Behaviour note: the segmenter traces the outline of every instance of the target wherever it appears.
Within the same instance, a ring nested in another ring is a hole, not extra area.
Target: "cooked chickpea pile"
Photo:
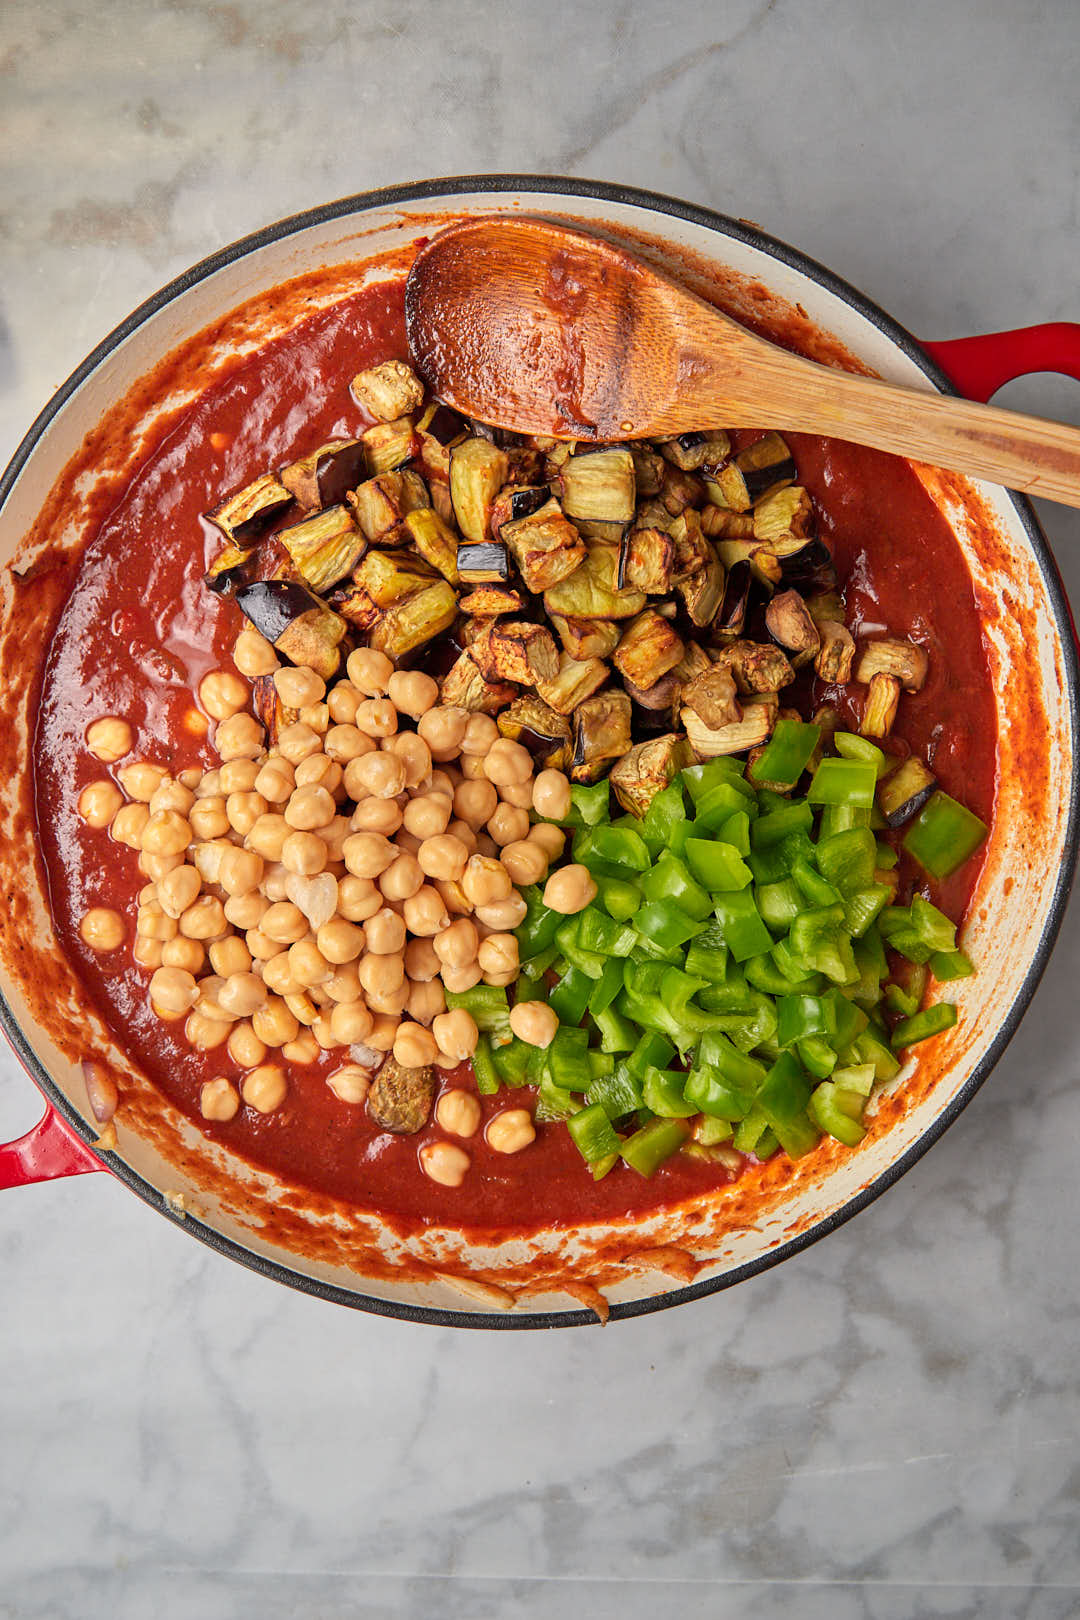
[[[287,1066],[312,1062],[321,1049],[361,1048],[360,1057],[327,1076],[331,1090],[346,1104],[366,1101],[378,1054],[390,1054],[403,1069],[454,1068],[475,1050],[478,1027],[465,1009],[448,1010],[444,992],[513,984],[520,970],[515,930],[527,909],[516,887],[546,882],[546,903],[569,914],[586,906],[596,890],[584,868],[570,865],[547,878],[566,841],[560,829],[529,814],[561,820],[571,803],[567,777],[549,768],[535,776],[529,751],[501,735],[491,717],[437,705],[437,682],[419,671],[398,671],[381,652],[363,647],[349,654],[346,675],[330,687],[310,668],[281,665],[269,641],[247,626],[233,645],[236,670],[207,673],[199,687],[199,704],[213,723],[218,767],[169,773],[165,766],[128,757],[136,745],[132,728],[118,716],[96,719],[85,734],[88,752],[116,770],[83,788],[77,806],[84,822],[136,850],[146,883],[139,893],[133,958],[149,972],[150,1007],[161,1020],[180,1021],[192,1047],[224,1048],[243,1078],[216,1077],[201,1088],[204,1117],[228,1122],[242,1106],[272,1114],[288,1095]],[[419,1153],[425,1173],[446,1186],[460,1185],[470,1160],[459,1142],[480,1130],[480,1106],[470,1093],[451,1089],[439,1098],[434,1120],[453,1141],[426,1143]],[[536,1136],[528,1111],[511,1108],[489,1120],[485,1140],[499,1153],[517,1153]],[[97,952],[116,951],[128,935],[117,912],[95,906],[81,920],[82,939]],[[526,1003],[512,1012],[515,1033],[539,1046],[550,1042],[557,1021],[543,1003]],[[270,676],[284,717],[272,744],[251,710],[251,681]]]

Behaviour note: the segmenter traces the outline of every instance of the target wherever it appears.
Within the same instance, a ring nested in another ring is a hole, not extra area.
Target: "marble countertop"
[[[955,1127],[892,1191],[835,1235],[765,1276],[677,1312],[561,1334],[453,1333],[352,1314],[277,1287],[203,1250],[103,1176],[30,1188],[0,1198],[0,1618],[92,1620],[334,1620],[347,1616],[549,1617],[578,1606],[594,1620],[665,1615],[898,1620],[905,1616],[1066,1617],[1080,1609],[1079,1239],[1074,1214],[1080,1104],[1074,1031],[1080,919],[1074,907],[1033,1007],[1003,1061]],[[507,170],[578,174],[647,186],[758,221],[850,278],[920,335],[945,336],[1080,315],[1076,276],[1080,149],[1075,77],[1080,18],[1073,0],[911,0],[736,0],[709,6],[405,0],[112,0],[11,0],[0,12],[0,460],[72,367],[129,309],[190,263],[246,231],[317,201],[416,176]],[[12,1057],[0,1053],[0,1140],[32,1125],[39,1099]],[[1003,402],[1080,421],[1077,385],[1045,376],[1010,386]],[[1074,595],[1080,585],[1080,515],[1048,506],[1041,512]]]

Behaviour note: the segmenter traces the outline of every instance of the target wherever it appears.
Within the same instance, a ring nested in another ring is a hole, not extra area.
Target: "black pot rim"
[[[687,221],[765,252],[843,300],[890,339],[943,394],[959,392],[917,339],[861,292],[810,257],[747,222],[655,192],[603,182],[547,175],[501,174],[437,178],[355,194],[285,218],[243,238],[194,265],[141,304],[91,351],[33,421],[0,480],[0,509],[43,434],[77,388],[131,333],[166,305],[215,272],[266,245],[315,226],[364,211],[463,196],[520,192],[608,202]],[[610,1319],[620,1320],[667,1309],[716,1293],[769,1269],[839,1228],[882,1194],[910,1169],[954,1122],[1001,1057],[1031,1002],[1061,927],[1075,871],[1080,833],[1080,773],[1073,773],[1064,855],[1042,933],[1018,994],[986,1054],[951,1101],[906,1152],[838,1210],[776,1248],[717,1277],[654,1296],[610,1306]],[[459,1311],[388,1300],[333,1285],[252,1252],[190,1213],[180,1217],[158,1191],[114,1153],[102,1153],[105,1166],[144,1201],[212,1249],[266,1277],[325,1300],[377,1315],[432,1325],[503,1330],[527,1330],[595,1324],[596,1314],[584,1308],[531,1313]],[[1010,497],[1039,564],[1061,646],[1072,737],[1080,734],[1080,668],[1067,597],[1048,543],[1027,499],[1010,491]],[[34,1054],[7,999],[0,994],[0,1026],[39,1090],[89,1148],[96,1138]]]

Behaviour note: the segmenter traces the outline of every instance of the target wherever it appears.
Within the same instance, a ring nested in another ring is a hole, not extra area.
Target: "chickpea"
[[[190,1045],[201,1050],[211,1050],[223,1044],[227,1039],[231,1024],[222,1018],[210,1017],[197,1007],[189,1013],[184,1026],[184,1035]]]
[[[223,797],[215,795],[196,800],[187,815],[193,836],[201,840],[209,840],[223,836],[231,829],[226,810],[226,803]]]
[[[364,1044],[377,1052],[391,1052],[400,1020],[399,1016],[387,1014],[380,1014],[374,1018],[372,1030],[366,1038]]]
[[[345,1065],[327,1076],[326,1084],[343,1103],[354,1105],[362,1104],[367,1097],[371,1081],[368,1071],[357,1065]]]
[[[537,842],[527,838],[507,845],[501,852],[501,861],[514,884],[521,887],[539,883],[547,876],[549,865],[547,855]]]
[[[443,762],[455,759],[458,755],[469,717],[467,711],[461,708],[437,706],[425,712],[418,721],[417,732],[429,747],[433,760]]]
[[[267,801],[256,792],[234,792],[229,795],[226,801],[226,813],[230,826],[242,837],[247,835],[261,816],[268,811]]]
[[[514,890],[509,873],[499,860],[478,854],[470,857],[461,881],[465,896],[474,907],[486,906],[508,898]]]
[[[86,744],[89,752],[104,763],[113,763],[129,752],[133,742],[133,734],[130,725],[120,718],[110,716],[94,721],[86,731]]]
[[[322,701],[326,692],[325,681],[310,668],[286,666],[277,669],[273,675],[273,682],[280,701],[287,707],[298,710]]]
[[[180,931],[185,937],[202,941],[212,941],[226,933],[227,925],[221,901],[212,895],[204,894],[182,913],[178,925]]]
[[[382,997],[391,996],[405,984],[404,964],[401,955],[379,955],[369,952],[360,959],[358,967],[359,981],[364,991],[370,996]]]
[[[342,767],[322,752],[310,756],[296,767],[295,778],[297,787],[322,786],[335,798],[342,787],[343,774]]]
[[[196,899],[201,891],[202,881],[198,872],[193,866],[182,864],[163,877],[158,884],[158,898],[162,909],[168,917],[178,919]]]
[[[291,870],[282,863],[271,863],[266,866],[260,887],[261,891],[270,903],[276,903],[287,898]]]
[[[395,841],[396,846],[399,851],[408,853],[417,856],[421,841],[403,829],[398,832]]]
[[[230,848],[223,852],[218,872],[218,884],[230,896],[246,894],[256,889],[265,872],[265,862],[262,855],[250,849]]]
[[[164,965],[185,965],[183,964],[165,964],[165,946],[174,942],[164,942],[141,935],[137,935],[131,950],[133,958],[138,965],[152,970]]]
[[[460,751],[463,756],[483,759],[487,755],[499,736],[497,724],[489,715],[477,713],[470,715],[460,747]]]
[[[232,715],[217,723],[214,739],[214,746],[220,758],[225,761],[242,758],[256,758],[263,752],[265,745],[265,735],[263,727],[252,715],[241,712]]]
[[[242,1068],[250,1068],[259,1065],[266,1056],[267,1048],[255,1033],[250,1022],[242,1022],[233,1025],[228,1034],[227,1049],[231,1058]]]
[[[426,884],[414,895],[404,901],[404,921],[410,933],[420,938],[438,936],[450,926],[450,917],[443,899],[437,888]]]
[[[370,648],[359,648],[349,655],[346,666],[349,682],[361,692],[369,697],[382,697],[388,690],[389,682],[394,672],[394,666],[385,654]]]
[[[403,951],[406,943],[406,924],[399,915],[385,906],[368,921],[365,929],[368,951],[377,955],[397,955]]]
[[[296,1018],[300,1026],[311,1028],[316,1022],[319,1016],[318,1008],[313,998],[306,989],[302,988],[283,996],[287,1008]]]
[[[532,788],[531,780],[521,784],[504,784],[499,787],[499,793],[500,801],[509,806],[527,810],[531,808]]]
[[[204,969],[206,957],[206,950],[200,942],[179,935],[161,944],[160,963],[154,964],[183,969],[195,977]]]
[[[528,812],[500,802],[487,825],[487,831],[495,844],[501,848],[526,840],[530,829],[530,822]]]
[[[252,626],[245,626],[238,635],[233,646],[233,662],[242,675],[252,678],[272,673],[278,666],[278,659],[271,644]]]
[[[310,727],[300,722],[295,722],[279,730],[277,741],[277,752],[285,759],[294,766],[314,753],[322,751],[320,735]]]
[[[435,979],[429,981],[409,984],[409,993],[405,1009],[410,1019],[419,1024],[430,1026],[436,1016],[445,1013],[446,1007],[444,988],[440,980]]]
[[[155,855],[140,851],[137,861],[138,869],[154,883],[160,882],[163,878],[184,865],[184,858],[180,855]]]
[[[166,914],[156,899],[139,906],[136,922],[136,933],[144,937],[153,938],[163,942],[176,937],[178,928],[177,920]]]
[[[528,1109],[504,1109],[489,1121],[485,1133],[486,1142],[496,1152],[509,1155],[521,1151],[535,1140],[536,1131]]]
[[[343,766],[376,750],[374,740],[350,723],[338,723],[327,730],[324,742],[325,753],[331,759]]]
[[[308,931],[308,920],[296,905],[288,901],[282,901],[269,906],[262,917],[258,927],[272,939],[286,945],[294,944],[305,937]]]
[[[373,1014],[399,1016],[405,1011],[410,995],[410,985],[404,977],[401,984],[396,990],[383,993],[372,991],[366,992],[366,1001]],[[380,960],[390,960],[385,958]]]
[[[495,787],[489,781],[463,781],[454,792],[454,813],[476,833],[491,818],[497,808],[498,798]]]
[[[140,761],[121,768],[117,773],[118,778],[129,799],[148,803],[169,773],[165,768]]]
[[[253,1014],[251,1021],[254,1032],[268,1047],[277,1048],[296,1038],[300,1027],[298,1021],[282,999],[272,995],[264,1007]]]
[[[330,718],[338,725],[353,726],[356,710],[363,696],[349,680],[339,680],[328,693],[327,702]]]
[[[331,793],[324,787],[308,785],[296,788],[288,801],[284,813],[285,819],[291,828],[310,832],[326,825],[334,818],[335,806]]]
[[[522,784],[532,778],[532,757],[524,746],[507,738],[500,737],[492,743],[484,761],[484,769],[489,781],[497,785],[506,784]]]
[[[447,762],[445,768],[433,768],[430,785],[427,791],[430,793],[439,794],[452,800],[454,791],[460,779],[460,774],[455,767]]]
[[[513,934],[505,933],[496,933],[490,935],[480,943],[477,954],[477,958],[482,971],[486,975],[503,975],[510,974],[516,978],[520,967],[518,942]]]
[[[438,700],[438,684],[433,678],[419,671],[396,671],[390,676],[387,686],[388,695],[398,711],[418,720],[422,715],[434,707]]]
[[[334,1006],[330,1016],[331,1031],[337,1044],[349,1045],[364,1043],[373,1026],[373,1017],[361,1000],[351,1002],[339,1003]]]
[[[480,1126],[482,1115],[479,1100],[472,1094],[457,1087],[444,1092],[439,1098],[435,1110],[436,1123],[447,1133],[466,1139],[474,1136]]]
[[[192,795],[202,780],[202,770],[197,766],[182,769],[177,775],[176,782]]]
[[[446,1142],[433,1142],[421,1147],[418,1155],[421,1167],[428,1178],[440,1185],[456,1189],[462,1184],[469,1170],[471,1161],[464,1150]]]
[[[218,773],[219,792],[227,798],[234,794],[251,792],[261,769],[260,762],[254,759],[244,758],[238,758],[222,763]]]
[[[226,979],[218,995],[218,1003],[223,1010],[237,1018],[247,1018],[266,1003],[267,991],[263,981],[252,972],[233,973]]]
[[[424,786],[430,778],[432,760],[427,744],[413,732],[403,732],[383,742],[383,750],[393,754],[402,762],[405,773],[405,788],[415,791]]]
[[[363,756],[349,764],[347,791],[356,798],[372,796],[382,799],[393,799],[406,789],[406,768],[404,760],[397,754],[386,751],[379,751]]]
[[[475,853],[488,858],[497,859],[500,853],[500,848],[486,832],[481,831],[477,835]]]
[[[329,710],[325,701],[300,708],[298,715],[299,722],[309,727],[322,738],[329,727]]]
[[[461,967],[443,966],[442,977],[445,990],[450,993],[459,994],[471,989],[481,981],[483,975],[476,959]]]
[[[549,864],[562,856],[566,842],[566,835],[558,828],[548,823],[540,823],[531,827],[526,841],[534,843],[545,852]]]
[[[394,845],[383,835],[371,832],[362,832],[351,835],[343,844],[343,857],[348,871],[356,877],[370,880],[378,878],[397,860],[397,852]]]
[[[571,804],[570,784],[565,774],[555,769],[548,768],[541,771],[537,776],[532,788],[532,804],[538,816],[551,821],[563,821],[568,814]]]
[[[354,723],[361,732],[372,738],[385,738],[394,735],[398,728],[398,715],[394,704],[387,698],[367,698],[358,706]]]
[[[452,801],[443,794],[427,793],[414,798],[404,807],[403,824],[409,833],[423,841],[444,834],[452,812]]]
[[[329,964],[342,965],[358,958],[365,947],[365,929],[358,927],[338,915],[319,927],[316,934],[317,947]],[[368,931],[372,928],[369,922]]]
[[[249,973],[251,971],[252,957],[244,941],[235,935],[229,935],[212,943],[209,948],[209,957],[214,974],[226,978],[232,975]]]
[[[332,973],[331,965],[314,942],[304,939],[292,945],[288,952],[289,964],[294,977],[299,984],[305,988],[325,983]]]
[[[245,937],[245,942],[250,953],[255,960],[265,963],[279,953],[280,948],[278,942],[272,940],[258,928],[246,930]]]
[[[198,696],[203,710],[214,720],[223,721],[243,709],[248,701],[248,686],[240,677],[228,671],[220,670],[208,673],[199,683]]]
[[[463,1008],[456,1008],[435,1018],[432,1029],[440,1050],[450,1058],[461,1061],[471,1057],[476,1048],[480,1036],[473,1016]]]
[[[458,882],[463,876],[470,856],[466,845],[452,835],[443,833],[425,839],[421,844],[417,853],[418,864],[425,875],[433,878]]]
[[[510,1024],[513,1034],[529,1045],[545,1048],[550,1044],[559,1027],[558,1017],[552,1008],[544,1001],[517,1002],[510,1010]]]
[[[390,836],[402,826],[403,812],[400,804],[394,800],[386,800],[370,797],[363,800],[357,804],[351,819],[351,826],[357,832],[368,831]],[[350,767],[346,767],[346,782]]]
[[[460,918],[433,939],[434,952],[445,969],[463,969],[476,960],[480,939],[475,926],[469,918]]]
[[[166,777],[155,790],[148,802],[151,816],[167,810],[177,811],[186,817],[196,802],[196,796],[190,788],[179,781]]]
[[[450,822],[447,828],[448,834],[460,840],[465,846],[471,855],[477,853],[477,833],[466,821],[458,819]]]
[[[276,1110],[284,1100],[288,1087],[283,1069],[275,1065],[260,1065],[245,1077],[241,1089],[244,1102],[261,1113],[270,1113]]]
[[[217,1122],[227,1122],[234,1118],[239,1109],[240,1103],[239,1094],[231,1082],[225,1077],[218,1077],[202,1084],[200,1091],[200,1112],[204,1118]]]
[[[283,803],[290,797],[295,785],[295,770],[291,763],[280,756],[271,755],[259,769],[254,782],[254,789],[269,803]]]
[[[117,949],[125,938],[125,927],[123,919],[117,912],[108,908],[96,907],[86,912],[80,924],[80,936],[91,949],[100,952],[107,952]]]
[[[338,908],[341,915],[348,921],[355,923],[365,922],[383,907],[383,897],[372,880],[350,875],[340,878],[338,889]]]
[[[526,903],[520,894],[515,892],[506,899],[487,906],[477,907],[474,914],[477,922],[486,928],[498,932],[507,932],[518,927],[524,920],[527,913]]]
[[[358,965],[356,961],[335,967],[334,971],[321,990],[327,997],[327,1002],[347,1003],[361,1000],[363,994],[358,975]]]
[[[379,887],[387,900],[405,900],[416,894],[423,885],[423,873],[415,857],[408,853],[400,853],[379,877]]]
[[[141,847],[148,853],[166,855],[183,853],[192,841],[193,831],[190,822],[176,811],[165,811],[155,815],[150,815],[142,831]]]
[[[310,1030],[304,1029],[299,1032],[294,1040],[284,1043],[280,1050],[283,1057],[290,1063],[296,1065],[309,1065],[318,1055],[319,1045]]]
[[[442,965],[437,955],[431,938],[422,937],[410,940],[405,949],[404,960],[405,972],[413,983],[430,981],[438,977]]]
[[[573,915],[584,909],[597,895],[597,885],[585,866],[571,864],[558,869],[548,880],[544,888],[543,903],[550,909],[565,915]]]
[[[287,871],[296,875],[314,876],[324,871],[327,864],[328,851],[325,841],[313,832],[292,832],[283,841],[281,849],[281,861]]]
[[[434,1037],[429,1030],[418,1024],[404,1020],[399,1026],[393,1045],[393,1057],[404,1068],[420,1068],[430,1066],[434,1061],[438,1049]]]
[[[220,769],[212,769],[202,774],[200,781],[195,791],[197,798],[214,797],[221,795],[220,776]]]
[[[250,929],[257,929],[270,905],[270,901],[256,889],[248,893],[229,896],[224,905],[224,913],[227,921],[239,930],[246,932]]]
[[[141,803],[123,804],[112,819],[110,830],[113,839],[135,849],[140,848],[143,833],[150,819],[150,814],[147,806]]]
[[[479,781],[483,782],[487,781],[484,771],[484,760],[482,756],[462,756],[460,763],[460,774],[463,781],[474,782]]]
[[[151,1003],[160,1016],[177,1019],[185,1014],[194,1006],[199,992],[193,975],[181,969],[161,967],[152,975],[149,987]]]
[[[88,784],[80,793],[77,805],[79,815],[88,826],[97,829],[107,828],[123,804],[123,797],[118,788],[108,779],[99,779]]]

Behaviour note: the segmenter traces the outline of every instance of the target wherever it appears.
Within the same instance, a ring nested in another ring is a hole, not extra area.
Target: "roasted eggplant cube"
[[[394,544],[398,538],[395,532],[410,512],[428,507],[429,495],[423,480],[410,469],[385,471],[363,482],[348,497],[348,504],[359,527],[367,540],[373,544]]]
[[[551,499],[551,487],[546,484],[532,485],[508,485],[501,490],[492,506],[490,522],[492,537],[499,540],[502,526],[507,523],[521,520],[534,514]]]
[[[469,652],[484,678],[490,682],[511,681],[532,687],[540,680],[552,681],[558,672],[558,653],[550,631],[539,625],[522,621],[498,620],[484,627],[469,643]]]
[[[790,486],[772,491],[755,505],[752,515],[752,532],[757,539],[770,541],[787,534],[800,538],[811,535],[813,528],[813,505],[808,492],[800,486]]]
[[[391,1056],[387,1056],[376,1075],[367,1097],[368,1111],[375,1123],[385,1130],[400,1134],[416,1134],[428,1123],[434,1103],[436,1086],[434,1071],[431,1067],[406,1068]]]
[[[458,526],[468,542],[479,544],[489,539],[492,509],[497,496],[507,482],[508,462],[506,452],[484,439],[471,436],[454,447],[451,453],[450,472],[451,497]]]
[[[691,432],[661,441],[659,447],[662,456],[681,471],[692,472],[700,470],[702,466],[723,463],[730,455],[731,443],[729,434],[720,428],[711,430]]]
[[[869,682],[860,728],[860,734],[866,737],[883,738],[889,734],[895,720],[901,689],[900,681],[891,674],[879,672],[872,675]]]
[[[345,507],[340,505],[313,514],[300,523],[281,530],[277,537],[288,553],[299,575],[314,592],[324,594],[352,572],[367,548],[367,542]]]
[[[717,664],[730,669],[739,693],[746,696],[774,692],[791,683],[795,677],[795,673],[786,655],[779,646],[748,641],[737,641],[723,648],[717,655]]]
[[[379,609],[390,607],[428,587],[439,577],[434,569],[413,551],[395,550],[372,550],[364,558],[354,577],[357,586],[366,591]]]
[[[901,826],[919,812],[937,787],[936,777],[921,760],[912,755],[878,785],[877,804],[888,825],[893,828]]]
[[[344,501],[346,494],[368,476],[367,448],[362,440],[332,440],[279,470],[280,482],[294,495],[300,507],[308,511],[334,506]]]
[[[609,449],[590,453],[580,453],[568,459],[562,470],[563,487],[562,506],[565,515],[573,521],[585,537],[616,538],[634,516],[636,495],[635,474],[632,452],[626,449]]]
[[[754,532],[754,514],[750,511],[736,511],[710,503],[699,513],[703,531],[708,537],[723,540],[752,540]]]
[[[638,498],[655,496],[661,491],[664,467],[662,455],[655,451],[639,444],[631,450],[634,466],[636,494]]]
[[[569,722],[554,710],[534,692],[527,692],[514,699],[496,718],[500,734],[527,747],[540,767],[567,770],[571,759],[571,728]]]
[[[272,675],[263,675],[255,678],[252,683],[251,708],[255,716],[264,726],[271,744],[275,744],[282,729],[298,720],[299,711],[283,704],[277,691]]]
[[[786,650],[793,668],[797,668],[814,658],[820,647],[819,632],[799,593],[788,589],[773,596],[767,606],[765,616],[767,629],[776,642]]]
[[[423,402],[424,392],[423,385],[410,366],[400,360],[388,360],[357,374],[352,380],[350,391],[357,404],[379,423],[388,423],[418,410]]]
[[[843,624],[832,620],[822,620],[818,625],[820,648],[815,659],[815,672],[820,680],[831,685],[844,685],[850,680],[855,650],[855,641]]]
[[[432,507],[420,507],[409,511],[404,518],[404,526],[417,552],[454,586],[459,583],[457,560],[458,544],[456,535]]]
[[[678,584],[676,590],[683,600],[688,617],[695,627],[702,629],[711,624],[722,605],[724,593],[724,570],[718,559],[713,558],[704,569]]]
[[[706,492],[703,480],[695,474],[683,472],[669,464],[665,463],[662,480],[661,503],[671,516],[679,515],[689,507],[698,507],[703,504]]]
[[[653,609],[647,609],[630,622],[615,651],[612,660],[619,673],[640,688],[648,690],[679,663],[684,656],[685,644],[670,622]]]
[[[558,673],[552,681],[540,681],[537,688],[540,696],[559,714],[568,715],[583,701],[599,689],[608,679],[609,669],[606,663],[596,658],[583,661],[574,660],[564,654],[560,656]]]
[[[673,670],[648,689],[640,688],[624,677],[624,687],[631,699],[633,707],[632,728],[636,736],[651,736],[672,730],[676,723],[677,706],[681,701],[683,685]]]
[[[485,680],[468,652],[464,650],[440,682],[440,702],[443,706],[461,708],[473,713],[499,714],[514,698],[517,690],[511,683],[490,683]]]
[[[755,504],[778,487],[793,483],[797,475],[797,469],[787,444],[778,433],[771,432],[743,450],[735,458],[735,464],[742,474],[751,502]]]
[[[593,783],[604,775],[611,762],[622,758],[631,748],[631,703],[627,694],[619,690],[610,690],[589,698],[578,705],[573,713],[574,745],[570,774],[573,781],[579,783]]]
[[[645,594],[630,587],[618,588],[619,548],[598,544],[590,547],[584,560],[571,576],[544,592],[544,606],[548,614],[569,617],[612,619],[633,618],[646,607]]]
[[[367,451],[369,469],[372,473],[377,474],[399,468],[418,455],[420,449],[411,416],[404,416],[393,421],[378,424],[366,430],[361,437]]]
[[[230,541],[216,555],[203,577],[203,584],[215,594],[226,595],[232,593],[245,583],[247,566],[256,554],[255,548],[240,548]]]
[[[729,508],[737,513],[749,513],[753,503],[746,479],[736,462],[729,462],[711,471],[705,481],[706,492],[710,501],[718,507]]]
[[[502,525],[499,536],[510,549],[527,589],[538,594],[564,582],[584,564],[586,548],[576,528],[563,514],[558,502],[553,499],[528,516]]]
[[[617,799],[624,810],[639,817],[644,816],[654,797],[671,783],[681,770],[693,763],[693,754],[687,739],[673,732],[634,745],[612,768],[610,780]]]
[[[450,628],[456,616],[457,607],[454,589],[444,580],[440,580],[387,610],[369,634],[369,644],[395,661]]]
[[[268,472],[228,497],[204,515],[237,547],[249,545],[263,535],[293,505],[294,497],[275,474]]]
[[[682,704],[692,710],[705,725],[714,730],[739,722],[743,715],[737,697],[735,683],[730,670],[719,664],[712,664],[683,687]]]
[[[510,569],[507,547],[501,543],[486,542],[477,544],[460,545],[457,554],[457,565],[460,582],[469,585],[492,584],[503,583],[509,579]]]
[[[327,681],[336,674],[343,661],[342,644],[348,630],[347,621],[331,609],[302,584],[293,580],[266,580],[253,583],[236,592],[236,604],[255,627],[291,663],[310,667]]]
[[[621,621],[578,618],[552,614],[550,621],[566,653],[578,660],[609,657],[618,645],[621,635]]]
[[[466,615],[479,618],[487,618],[520,613],[524,606],[524,599],[519,592],[509,587],[493,584],[481,585],[459,600],[459,609]]]
[[[763,744],[771,734],[778,709],[778,701],[775,694],[754,698],[744,704],[741,720],[719,728],[707,727],[693,709],[684,707],[681,712],[681,719],[696,760],[702,761],[718,756],[743,752]]]
[[[864,644],[855,674],[855,681],[868,684],[878,674],[892,675],[905,690],[912,693],[922,690],[928,670],[928,658],[924,649],[908,640],[886,638]]]
[[[672,583],[676,585],[701,571],[718,556],[702,529],[699,515],[694,509],[688,509],[674,521],[670,531],[674,549],[674,557],[671,577]]]
[[[671,589],[675,555],[675,542],[671,534],[653,527],[631,529],[627,537],[623,585],[656,595],[666,595]]]
[[[685,645],[684,656],[672,673],[685,686],[702,674],[707,672],[713,667],[711,658],[696,641],[688,641]]]
[[[711,628],[711,639],[715,642],[730,642],[741,637],[744,633],[752,579],[752,571],[748,560],[742,559],[727,569],[724,593],[720,606],[713,618]]]
[[[351,583],[348,587],[335,592],[330,600],[331,607],[349,622],[354,629],[366,635],[378,621],[384,609],[377,604],[366,589]]]

